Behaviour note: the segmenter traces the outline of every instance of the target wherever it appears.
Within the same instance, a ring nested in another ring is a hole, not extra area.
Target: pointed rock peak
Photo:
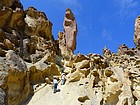
[[[66,11],[66,15],[65,16],[66,18],[74,21],[75,19],[75,18],[71,10],[72,9],[67,8]]]
[[[69,8],[67,8],[66,11],[70,11],[71,13],[71,9]]]
[[[67,48],[72,50],[73,52],[76,48],[76,39],[77,33],[78,29],[77,31],[77,26],[76,21],[74,15],[70,9],[68,8],[67,7],[66,12],[63,25],[64,29],[64,32],[65,40]]]
[[[136,48],[140,49],[140,16],[138,16],[135,21],[135,25],[134,36],[134,42],[136,46]]]

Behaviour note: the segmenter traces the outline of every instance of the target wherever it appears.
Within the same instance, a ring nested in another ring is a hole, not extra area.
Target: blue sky
[[[33,6],[37,9],[43,12],[47,15],[48,18],[53,24],[52,30],[54,38],[57,39],[58,30],[59,31],[63,31],[63,22],[66,8],[70,8],[73,12],[75,16],[77,23],[78,27],[77,42],[77,47],[75,51],[76,54],[79,50],[81,54],[96,53],[102,54],[102,50],[106,44],[107,49],[108,48],[113,52],[117,52],[118,46],[122,44],[126,44],[129,48],[134,47],[135,47],[133,40],[134,32],[134,26],[135,20],[138,15],[140,15],[140,1],[138,0],[20,0],[23,4],[25,11],[29,6]]]

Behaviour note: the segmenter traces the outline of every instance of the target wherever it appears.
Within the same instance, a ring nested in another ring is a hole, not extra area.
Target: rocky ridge
[[[72,11],[68,8],[64,17],[64,32],[58,32],[58,40],[54,40],[52,33],[52,24],[44,13],[39,11],[33,7],[29,7],[25,12],[22,5],[19,0],[1,0],[0,3],[0,70],[0,104],[3,105],[37,104],[35,105],[42,104],[53,105],[53,100],[51,101],[49,97],[55,97],[58,101],[59,97],[63,97],[60,100],[64,99],[63,95],[69,97],[63,101],[62,105],[70,104],[71,105],[140,105],[140,61],[139,38],[139,16],[136,20],[134,38],[134,43],[136,44],[136,48],[129,48],[124,44],[118,47],[118,52],[114,53],[105,47],[103,50],[103,55],[95,54],[90,54],[86,55],[80,54],[76,55],[72,53],[76,48],[76,36],[78,31],[76,21]],[[56,76],[60,81],[62,73],[65,73],[67,78],[65,86],[61,88],[60,92],[55,95],[51,93],[52,89],[50,87],[54,76]],[[34,97],[40,91],[46,92],[46,97],[40,96],[42,99],[42,101],[39,100],[34,102]],[[41,88],[44,83],[45,88]],[[59,101],[56,104],[56,105],[60,105]]]

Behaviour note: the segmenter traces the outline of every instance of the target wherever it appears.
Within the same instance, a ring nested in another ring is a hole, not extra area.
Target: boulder
[[[26,15],[25,20],[26,23],[24,32],[28,35],[30,36],[35,35],[40,36],[46,39],[47,40],[53,39],[52,32],[52,23],[48,20],[46,15],[42,12],[39,11],[33,7],[29,7],[25,12]]]
[[[68,77],[67,81],[70,82],[76,82],[80,80],[81,76],[81,74],[79,70],[74,71],[76,72],[71,73]]]
[[[90,68],[90,65],[88,60],[82,60],[84,61],[80,62],[74,64],[76,69],[79,69]]]
[[[1,67],[0,76],[0,84],[1,90],[2,88],[5,93],[6,93],[5,102],[7,102],[8,105],[17,105],[21,103],[27,99],[31,93],[31,87],[29,81],[29,75],[27,69],[27,67],[24,61],[17,55],[16,54],[13,50],[9,50],[7,53],[5,58],[0,57],[0,69]]]
[[[39,61],[34,64],[27,64],[30,66],[28,66],[30,74],[30,78],[29,76],[30,81],[32,84],[43,83],[46,81],[45,78],[49,78],[51,81],[53,78],[53,76],[60,76],[61,72],[60,68],[54,63],[48,64],[47,64],[42,60]]]

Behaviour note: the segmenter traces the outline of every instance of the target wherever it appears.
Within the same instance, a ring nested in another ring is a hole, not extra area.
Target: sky
[[[52,32],[55,39],[57,39],[59,31],[63,31],[63,24],[65,13],[66,8],[70,8],[72,11],[75,17],[77,24],[78,28],[77,41],[77,46],[75,52],[76,55],[78,51],[82,54],[97,53],[102,55],[102,53],[104,46],[105,46],[112,51],[110,52],[114,52],[116,53],[118,49],[118,46],[122,44],[126,44],[129,48],[135,47],[133,40],[135,19],[140,15],[140,0],[20,0],[23,5],[25,11],[29,6],[33,6],[38,10],[44,12],[47,16],[49,20],[53,23]]]

